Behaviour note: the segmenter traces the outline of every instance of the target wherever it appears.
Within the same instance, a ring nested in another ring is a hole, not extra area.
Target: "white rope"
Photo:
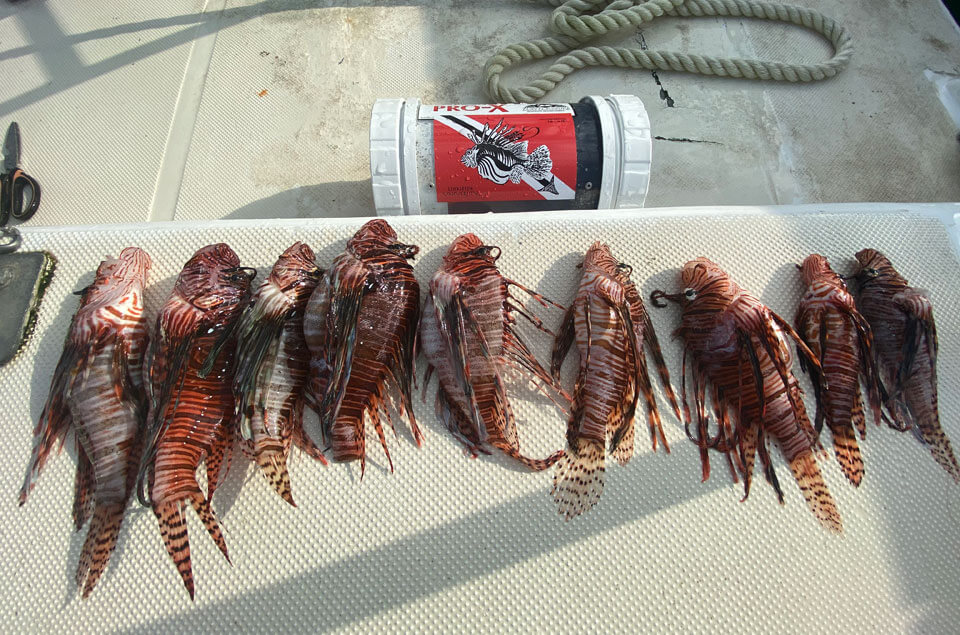
[[[544,0],[535,0],[556,7],[551,18],[551,28],[556,36],[511,45],[499,51],[488,60],[484,70],[487,93],[496,102],[533,102],[543,97],[574,71],[590,66],[612,66],[625,68],[685,72],[723,77],[800,82],[817,81],[835,76],[847,65],[853,50],[850,36],[841,25],[817,11],[797,6],[752,0]],[[790,64],[772,61],[714,57],[681,52],[646,50],[636,47],[586,46],[590,41],[624,29],[633,30],[663,15],[675,17],[704,17],[715,16],[763,19],[790,23],[807,28],[821,35],[833,45],[835,55],[827,61],[817,64]],[[501,84],[501,74],[513,65],[562,55],[542,76],[527,85],[513,88]]]

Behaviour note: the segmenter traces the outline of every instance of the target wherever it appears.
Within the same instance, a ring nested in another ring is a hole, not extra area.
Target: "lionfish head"
[[[585,271],[601,272],[612,276],[617,274],[619,265],[618,261],[614,258],[608,245],[597,241],[592,244],[584,256],[583,263],[583,267]]]
[[[880,277],[893,277],[906,282],[896,271],[887,257],[883,254],[875,249],[868,248],[857,252],[855,256],[858,262],[858,268],[854,275],[858,282],[862,283]]]
[[[465,152],[461,157],[461,163],[468,168],[478,168],[478,163],[477,156],[480,148],[475,144]]]
[[[501,251],[499,247],[485,245],[474,233],[467,233],[456,238],[449,248],[444,257],[444,263],[449,265],[477,258],[483,259],[493,262],[499,258]]]
[[[204,247],[197,251],[184,267],[176,283],[176,290],[189,302],[200,309],[209,309],[228,304],[237,304],[249,290],[252,281],[256,274],[254,269],[239,266],[239,259],[235,252],[224,242]]]
[[[270,274],[270,280],[282,289],[292,289],[299,288],[309,282],[318,280],[320,276],[320,271],[315,262],[315,254],[309,246],[300,242],[296,242],[281,255]]]
[[[99,283],[115,282],[127,283],[139,280],[142,284],[145,280],[146,275],[152,266],[151,257],[143,250],[136,247],[128,247],[123,249],[117,258],[108,258],[101,262],[96,275]]]
[[[381,250],[397,244],[397,234],[387,221],[377,218],[364,224],[347,243],[347,250],[358,257],[362,257],[372,250]]]
[[[801,272],[804,284],[809,285],[821,278],[827,276],[835,275],[826,258],[819,254],[811,254],[805,258],[802,264],[798,266]]]
[[[685,304],[695,301],[699,294],[712,285],[729,280],[727,273],[717,264],[705,257],[699,257],[685,263],[681,273],[681,281],[683,286],[682,301]]]

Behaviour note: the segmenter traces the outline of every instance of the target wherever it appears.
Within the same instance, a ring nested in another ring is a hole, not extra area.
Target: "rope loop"
[[[486,63],[484,73],[487,94],[495,102],[533,102],[543,97],[573,72],[591,66],[608,66],[624,68],[684,72],[723,77],[796,82],[820,81],[834,76],[847,66],[853,51],[851,37],[843,26],[819,12],[808,8],[758,0],[536,0],[554,7],[550,23],[554,36],[510,45],[495,53]],[[773,61],[705,56],[692,53],[648,50],[636,47],[587,46],[590,42],[617,32],[637,28],[665,15],[672,17],[727,17],[760,19],[790,23],[814,31],[830,42],[835,52],[829,60],[816,64],[791,64]],[[501,75],[512,66],[558,56],[554,64],[526,86],[512,87],[501,84]]]

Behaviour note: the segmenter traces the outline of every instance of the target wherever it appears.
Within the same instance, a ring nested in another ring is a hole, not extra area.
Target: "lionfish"
[[[294,506],[287,464],[291,443],[297,445],[309,455],[326,464],[326,460],[320,450],[306,435],[303,429],[304,388],[308,377],[310,357],[303,335],[303,316],[306,305],[322,274],[315,262],[313,251],[305,244],[298,241],[281,254],[269,275],[259,287],[252,303],[243,314],[238,328],[237,361],[233,385],[236,412],[239,418],[239,431],[244,443],[254,456],[258,467],[279,495]]]
[[[421,325],[420,342],[429,364],[426,372],[425,384],[436,369],[439,383],[436,401],[438,415],[452,433],[475,458],[480,451],[485,453],[484,444],[495,447],[533,470],[545,470],[564,454],[558,451],[545,459],[533,459],[521,454],[514,415],[506,394],[502,371],[508,367],[524,370],[566,397],[560,387],[534,357],[515,329],[515,314],[521,315],[552,336],[539,319],[527,312],[510,292],[511,285],[525,291],[544,306],[549,302],[542,296],[501,275],[495,263],[501,252],[500,247],[484,245],[475,234],[464,234],[456,239],[444,256],[442,266],[432,279]]]
[[[501,121],[492,128],[486,123],[480,133],[474,132],[470,137],[475,144],[462,155],[461,162],[465,167],[477,169],[481,177],[501,185],[509,182],[519,184],[526,174],[537,180],[544,180],[550,177],[553,166],[549,148],[545,145],[540,145],[532,152],[528,152],[529,141],[523,140],[523,133]],[[541,190],[557,193],[553,178]]]
[[[606,244],[595,242],[586,253],[582,265],[583,271],[576,299],[567,311],[555,342],[551,368],[555,380],[559,382],[559,371],[572,343],[575,339],[580,359],[567,434],[567,449],[555,469],[553,492],[560,514],[569,519],[592,508],[599,500],[603,490],[605,465],[604,444],[609,436],[609,453],[623,466],[631,459],[634,449],[634,417],[640,393],[644,396],[652,445],[656,452],[658,437],[669,454],[646,362],[644,344],[649,346],[666,392],[679,420],[681,415],[653,327],[636,287],[630,278],[632,267],[616,261]]]
[[[325,439],[331,444],[335,461],[361,460],[361,478],[365,469],[365,418],[370,417],[392,470],[393,466],[380,418],[381,411],[396,434],[389,411],[387,383],[395,384],[400,394],[399,412],[408,419],[416,445],[421,446],[422,434],[416,422],[411,403],[414,346],[420,313],[419,286],[409,261],[420,251],[418,247],[397,242],[397,234],[385,220],[376,219],[368,222],[348,241],[345,253],[338,256],[310,298],[304,319],[304,335],[312,357],[311,391],[315,396]]]
[[[799,266],[807,291],[801,301],[795,321],[797,330],[820,364],[822,377],[813,377],[817,401],[815,429],[819,431],[825,421],[832,434],[836,456],[844,474],[853,485],[859,486],[864,475],[864,465],[854,429],[864,438],[866,430],[864,409],[861,394],[861,378],[865,386],[874,422],[879,426],[881,419],[882,388],[879,378],[871,330],[865,318],[857,311],[854,299],[842,278],[832,270],[827,260],[819,254],[811,254]],[[800,357],[802,367],[806,367],[805,360]],[[819,389],[822,383],[826,384],[825,390]]]
[[[50,391],[34,433],[34,443],[30,465],[19,496],[19,505],[24,504],[54,447],[60,450],[69,431],[75,434],[78,457],[73,514],[75,526],[78,531],[91,519],[76,572],[76,581],[84,598],[88,597],[104,571],[115,548],[121,524],[133,486],[142,445],[141,427],[146,405],[141,374],[143,358],[148,339],[148,329],[143,311],[143,291],[151,263],[150,257],[141,249],[128,246],[117,259],[109,258],[99,265],[94,282],[78,293],[82,296],[81,304],[72,321],[60,359],[55,369]]]
[[[787,337],[795,341],[798,353],[818,375],[821,369],[818,360],[786,321],[738,285],[715,263],[703,257],[685,263],[681,275],[684,291],[674,294],[656,291],[650,296],[655,306],[664,306],[662,298],[682,305],[682,323],[675,333],[684,339],[681,393],[687,435],[700,447],[703,481],[710,477],[708,450],[713,447],[725,454],[736,482],[738,469],[744,480],[744,500],[749,494],[755,457],[759,454],[765,475],[783,504],[783,496],[767,447],[768,434],[778,442],[810,509],[823,525],[834,532],[842,532],[841,518],[814,456],[822,449],[805,410],[801,389],[791,370],[792,360]],[[686,356],[692,356],[692,385],[696,410],[697,435],[689,431],[692,420],[686,394]],[[706,391],[708,386],[712,388],[713,408],[718,424],[718,434],[709,439]]]
[[[887,406],[897,425],[903,429],[911,426],[918,440],[928,447],[934,458],[956,481],[960,483],[960,468],[950,442],[939,422],[936,365],[938,345],[932,305],[925,293],[910,286],[905,278],[898,273],[884,255],[873,249],[863,249],[855,255],[860,267],[855,275],[859,288],[857,304],[873,330],[885,383],[890,393]]]
[[[192,599],[195,595],[187,528],[183,511],[187,502],[193,507],[217,546],[229,561],[226,543],[210,502],[227,466],[232,445],[234,404],[232,388],[238,319],[249,301],[251,283],[257,271],[241,267],[237,256],[227,244],[219,243],[202,248],[186,263],[157,319],[156,330],[148,355],[145,375],[150,395],[146,442],[138,483],[138,498],[143,505],[149,501],[157,518],[166,549],[173,560]],[[206,461],[207,495],[203,494],[196,478],[199,463]]]

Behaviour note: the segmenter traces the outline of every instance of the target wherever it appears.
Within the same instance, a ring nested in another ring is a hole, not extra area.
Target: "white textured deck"
[[[787,502],[783,507],[760,475],[746,503],[717,456],[711,480],[701,484],[698,454],[674,416],[663,410],[671,454],[651,453],[641,419],[635,459],[626,467],[611,466],[599,505],[585,516],[564,523],[550,496],[551,473],[531,474],[499,454],[470,461],[433,413],[433,381],[425,403],[414,403],[426,439],[418,451],[404,426],[387,438],[397,472],[390,474],[375,437],[368,436],[369,462],[361,483],[357,464],[322,467],[293,452],[291,475],[298,508],[289,507],[242,458],[215,497],[234,565],[227,565],[192,512],[188,512],[198,597],[191,603],[162,544],[152,513],[132,506],[111,566],[88,601],[77,597],[72,577],[84,535],[71,531],[74,460],[70,452],[52,459],[26,506],[17,509],[16,495],[30,452],[32,422],[39,414],[77,298],[69,293],[90,281],[99,256],[134,243],[148,250],[155,263],[146,296],[151,317],[169,291],[178,270],[195,249],[216,239],[230,242],[246,265],[265,269],[294,239],[309,241],[327,265],[362,220],[319,219],[77,229],[36,229],[25,232],[26,247],[51,249],[62,263],[40,311],[38,330],[22,357],[0,371],[0,400],[5,410],[0,435],[0,569],[0,623],[6,631],[314,631],[663,632],[937,632],[954,630],[960,618],[960,489],[911,435],[871,427],[862,445],[867,473],[859,490],[848,485],[833,458],[821,465],[846,527],[843,537],[831,535],[811,516],[778,451],[773,457]],[[414,272],[424,286],[455,235],[470,230],[503,249],[502,272],[563,303],[576,289],[576,264],[593,239],[605,238],[618,258],[630,263],[644,297],[657,287],[676,291],[678,266],[692,256],[708,254],[779,313],[791,319],[803,290],[795,265],[813,249],[826,255],[839,271],[849,273],[853,252],[867,245],[883,249],[912,283],[930,290],[940,332],[940,406],[944,429],[960,443],[960,288],[956,283],[957,255],[941,222],[915,206],[860,207],[839,215],[814,207],[777,215],[758,209],[641,210],[595,214],[391,218],[402,240],[421,245]],[[564,445],[565,419],[554,407],[515,384],[510,393],[520,424],[521,449],[539,458]],[[680,311],[650,309],[675,381],[680,365],[679,343],[669,337]],[[549,338],[530,329],[523,331],[539,357],[545,359]],[[554,327],[560,311],[536,309]]]

